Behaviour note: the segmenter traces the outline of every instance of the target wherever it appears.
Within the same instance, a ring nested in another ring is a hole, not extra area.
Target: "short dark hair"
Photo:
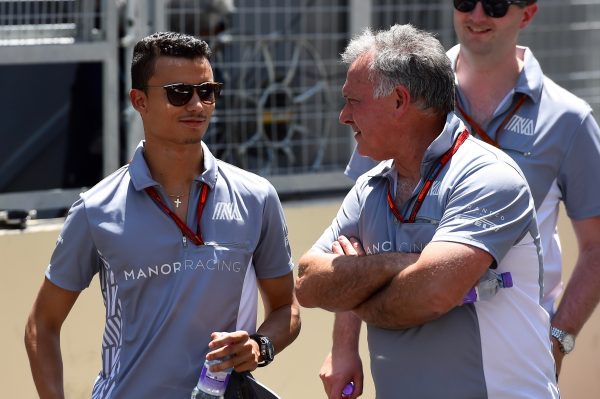
[[[174,32],[157,32],[140,40],[134,47],[131,68],[131,78],[132,88],[141,90],[144,89],[153,73],[156,59],[160,56],[164,56],[181,57],[189,59],[200,57],[210,60],[211,52],[209,45],[203,40],[193,36]]]

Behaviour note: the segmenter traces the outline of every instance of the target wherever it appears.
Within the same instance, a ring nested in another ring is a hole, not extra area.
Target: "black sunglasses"
[[[526,6],[534,1],[528,0],[454,0],[454,8],[460,12],[469,12],[473,11],[478,1],[481,1],[484,11],[489,17],[498,18],[504,17],[507,13],[510,5]]]
[[[176,83],[163,86],[152,86],[148,85],[144,87],[161,87],[165,89],[169,103],[174,106],[184,106],[192,99],[195,89],[201,102],[210,105],[215,103],[220,94],[223,84],[218,82],[204,82],[200,84],[192,84]]]

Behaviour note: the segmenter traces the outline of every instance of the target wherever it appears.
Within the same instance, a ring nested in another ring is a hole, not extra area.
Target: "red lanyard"
[[[510,119],[518,110],[523,104],[527,98],[527,94],[521,94],[520,98],[515,105],[510,111],[495,132],[495,136],[496,140],[492,139],[479,124],[473,120],[471,116],[467,114],[463,108],[462,108],[459,103],[457,98],[456,102],[456,107],[461,114],[465,120],[483,141],[496,147],[500,148],[498,141],[499,137],[499,133],[504,127]]]
[[[388,190],[387,199],[389,207],[396,218],[400,223],[414,223],[417,214],[427,194],[432,187],[433,183],[444,167],[465,141],[469,135],[468,131],[465,129],[458,137],[453,144],[452,147],[441,156],[437,164],[429,175],[418,195],[413,207],[412,211],[408,220],[405,220],[395,204],[391,191],[391,184],[388,180]]]
[[[207,184],[203,183],[197,208],[197,219],[196,234],[188,227],[186,223],[181,220],[162,200],[155,187],[147,187],[145,190],[147,193],[161,209],[165,213],[172,218],[183,234],[189,238],[193,243],[199,246],[205,244],[202,238],[200,222],[206,202],[209,188]]]

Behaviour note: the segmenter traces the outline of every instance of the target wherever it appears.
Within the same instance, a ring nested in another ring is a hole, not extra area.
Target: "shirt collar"
[[[529,48],[524,46],[518,46],[524,53],[523,59],[524,65],[523,69],[519,75],[517,82],[513,91],[513,93],[521,93],[526,94],[529,98],[537,104],[540,100],[543,88],[543,73],[539,63]],[[460,45],[458,44],[446,52],[451,62],[453,71],[456,71],[456,65],[460,49]],[[458,88],[458,81],[455,76],[455,81],[460,97],[460,91]]]
[[[142,140],[137,147],[129,165],[129,173],[135,190],[141,191],[148,187],[160,185],[152,177],[146,161],[143,154],[145,141]],[[215,188],[218,172],[218,165],[217,160],[208,148],[204,142],[202,142],[204,169],[203,173],[195,177],[194,181],[207,184],[211,190]]]
[[[425,177],[431,168],[445,152],[449,150],[458,136],[465,130],[465,124],[452,112],[447,115],[443,130],[428,147],[421,163],[421,176]],[[373,177],[386,177],[395,179],[395,170],[393,166],[393,160],[387,160],[381,162],[375,167],[368,172],[368,176]]]

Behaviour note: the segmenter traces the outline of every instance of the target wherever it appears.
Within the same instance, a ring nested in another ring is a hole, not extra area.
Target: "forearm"
[[[333,341],[332,346],[332,353],[334,354],[339,351],[354,352],[358,353],[360,332],[362,321],[352,312],[337,312],[335,316],[334,326],[332,336]]]
[[[567,285],[556,313],[553,318],[552,325],[556,327],[576,335],[579,333],[590,316],[593,312],[600,300],[600,248],[594,248],[580,252],[578,259],[570,279]]]
[[[403,329],[418,326],[440,317],[461,303],[465,294],[478,280],[491,263],[492,257],[486,252],[466,245],[447,242],[435,242],[429,244],[421,254],[417,262],[407,267],[391,280],[389,284],[354,309],[355,314],[364,321],[382,328],[393,329]]]
[[[271,311],[265,318],[264,322],[260,326],[257,331],[258,334],[268,336],[271,340],[274,346],[276,353],[279,353],[296,339],[300,331],[301,326],[299,306],[295,300],[294,302],[280,307]]]
[[[388,283],[402,269],[413,262],[417,258],[417,254],[389,253],[366,256],[349,256],[320,253],[312,250],[300,259],[298,270],[297,293],[300,303],[306,307],[319,307],[329,311],[342,312],[351,310],[359,305]]]
[[[333,343],[331,352],[327,355],[320,370],[319,374],[324,386],[325,392],[328,398],[335,399],[342,397],[342,392],[344,388],[348,383],[353,382],[354,386],[354,393],[351,397],[355,398],[360,396],[363,391],[363,383],[364,377],[361,359],[359,353],[359,341],[361,322],[352,312],[344,312],[340,313],[336,313],[333,331]]]
[[[52,398],[64,398],[63,377],[63,369],[60,345],[60,333],[63,322],[77,299],[79,292],[67,291],[51,283],[48,279],[45,278],[28,319],[25,331],[25,344],[29,359],[33,378],[39,395],[41,399]]]
[[[417,326],[434,319],[445,313],[449,309],[436,310],[434,297],[429,302],[421,289],[416,289],[409,284],[405,284],[400,277],[394,279],[391,283],[364,302],[353,310],[357,317],[369,324],[388,329],[403,329]]]
[[[60,347],[60,337],[56,334],[50,334],[31,322],[29,322],[26,328],[25,339],[25,344],[34,381],[40,399],[47,399],[64,398],[63,377],[63,368]]]

